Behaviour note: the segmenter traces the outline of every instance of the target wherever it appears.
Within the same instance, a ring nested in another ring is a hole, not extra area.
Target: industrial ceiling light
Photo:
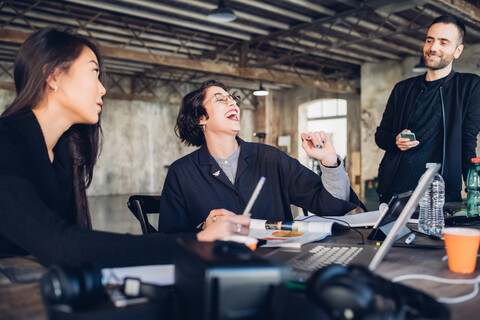
[[[423,56],[421,56],[418,64],[415,65],[412,69],[413,72],[418,73],[422,73],[427,71],[427,67],[425,65]]]
[[[253,95],[258,96],[265,96],[269,95],[269,92],[265,89],[263,87],[261,83],[260,84],[259,89],[254,91],[253,90]]]
[[[218,3],[218,7],[210,12],[211,13],[207,16],[210,21],[215,22],[223,23],[235,21],[237,17],[233,11],[233,10],[226,6],[224,0],[219,0]]]

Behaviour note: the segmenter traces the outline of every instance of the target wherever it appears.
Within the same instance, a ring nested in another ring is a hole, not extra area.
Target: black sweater
[[[292,221],[291,204],[304,208],[318,215],[343,215],[359,206],[360,202],[354,191],[350,189],[350,197],[348,201],[338,199],[332,196],[324,187],[320,176],[302,165],[298,161],[274,147],[262,144],[245,142],[237,137],[240,149],[235,185],[231,182],[215,160],[210,154],[206,145],[174,162],[169,169],[162,193],[160,208],[159,230],[166,232],[190,231],[207,217],[210,211],[214,209],[224,208],[236,213],[241,213],[245,208],[258,180],[262,176],[266,177],[266,181],[251,210],[252,218],[276,221]]]
[[[54,163],[50,162],[44,138],[39,124],[33,112],[29,111],[23,115],[0,118],[0,256],[32,254],[45,264],[93,264],[100,267],[115,267],[135,265],[171,263],[173,248],[177,235],[152,235],[138,236],[94,231],[79,227],[74,222],[74,205],[71,161],[65,137],[60,138],[54,150],[55,156]]]
[[[462,175],[465,181],[470,165],[471,158],[476,157],[477,135],[480,130],[480,77],[474,74],[462,73],[457,73],[452,70],[443,82],[440,88],[440,98],[443,111],[443,136],[442,175],[445,181],[446,201],[461,201]],[[395,138],[403,129],[407,128],[411,114],[422,89],[421,84],[426,75],[422,75],[402,81],[395,85],[389,99],[380,124],[375,133],[375,140],[377,145],[386,152],[380,164],[378,174],[379,183],[377,191],[381,197],[388,190],[394,176],[403,153],[396,144]],[[418,147],[422,147],[421,143]]]

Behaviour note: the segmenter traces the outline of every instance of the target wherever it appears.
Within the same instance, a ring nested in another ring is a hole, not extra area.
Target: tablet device
[[[372,231],[368,237],[369,240],[377,240],[381,241],[385,239],[393,225],[398,218],[405,206],[413,192],[409,191],[402,193],[393,196],[379,218]],[[411,231],[405,226],[397,235],[397,239],[401,238]]]

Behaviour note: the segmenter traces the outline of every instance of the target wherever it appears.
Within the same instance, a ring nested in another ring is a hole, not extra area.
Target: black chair
[[[149,222],[148,218],[148,214],[159,214],[160,200],[161,196],[157,195],[133,195],[129,197],[127,204],[129,209],[134,215],[140,223],[141,228],[143,234],[154,233],[158,232]]]

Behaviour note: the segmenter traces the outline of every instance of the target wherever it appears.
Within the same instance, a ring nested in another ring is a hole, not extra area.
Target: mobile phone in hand
[[[402,132],[400,133],[402,138],[407,138],[411,140],[409,141],[415,141],[416,139],[415,133],[409,132]]]

